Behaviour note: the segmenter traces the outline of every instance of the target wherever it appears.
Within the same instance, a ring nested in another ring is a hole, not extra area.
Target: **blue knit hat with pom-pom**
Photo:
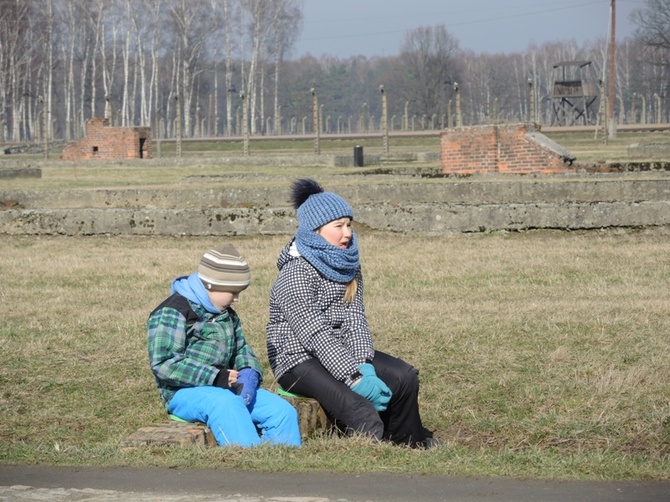
[[[297,212],[297,217],[300,228],[313,231],[334,220],[347,217],[353,220],[353,212],[351,206],[340,196],[331,192],[325,192],[321,186],[315,181],[310,179],[302,179],[297,181],[293,184],[292,191],[292,200]]]

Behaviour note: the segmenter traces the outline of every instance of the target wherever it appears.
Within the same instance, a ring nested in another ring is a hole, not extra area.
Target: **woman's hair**
[[[357,288],[358,284],[356,279],[352,279],[347,285],[344,296],[344,301],[347,303],[351,304],[353,301],[357,292]]]

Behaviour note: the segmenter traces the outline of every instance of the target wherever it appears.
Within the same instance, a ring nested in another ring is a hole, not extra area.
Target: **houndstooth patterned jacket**
[[[338,380],[351,385],[351,376],[357,372],[360,364],[374,359],[374,348],[363,304],[363,282],[360,268],[356,275],[358,287],[354,301],[349,305],[343,299],[347,284],[334,282],[325,278],[306,260],[297,253],[291,242],[281,252],[277,263],[279,274],[271,290],[269,313],[269,321],[266,327],[268,356],[273,373],[277,379],[297,365],[311,358],[317,358],[326,369]]]

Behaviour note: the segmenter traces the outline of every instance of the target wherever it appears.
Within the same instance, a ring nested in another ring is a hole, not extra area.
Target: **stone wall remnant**
[[[147,159],[152,158],[152,136],[150,127],[109,127],[107,118],[93,118],[87,122],[86,135],[79,141],[69,143],[64,149],[61,159],[70,161],[89,160],[112,160],[135,159]]]
[[[572,166],[575,156],[558,144],[540,132],[539,126],[527,123],[521,124],[502,124],[454,128],[443,131],[440,136],[442,173],[447,174],[465,175],[499,173],[528,174],[560,174],[576,172],[577,168]]]

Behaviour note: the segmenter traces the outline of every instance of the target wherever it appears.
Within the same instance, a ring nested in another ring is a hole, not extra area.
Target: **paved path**
[[[362,502],[439,501],[480,502],[563,502],[568,501],[593,502],[670,502],[670,481],[650,482],[584,482],[574,481],[560,482],[503,478],[470,478],[370,473],[355,475],[323,473],[271,473],[205,469],[194,470],[161,468],[100,468],[13,466],[0,464],[0,502],[48,501],[125,502]]]

